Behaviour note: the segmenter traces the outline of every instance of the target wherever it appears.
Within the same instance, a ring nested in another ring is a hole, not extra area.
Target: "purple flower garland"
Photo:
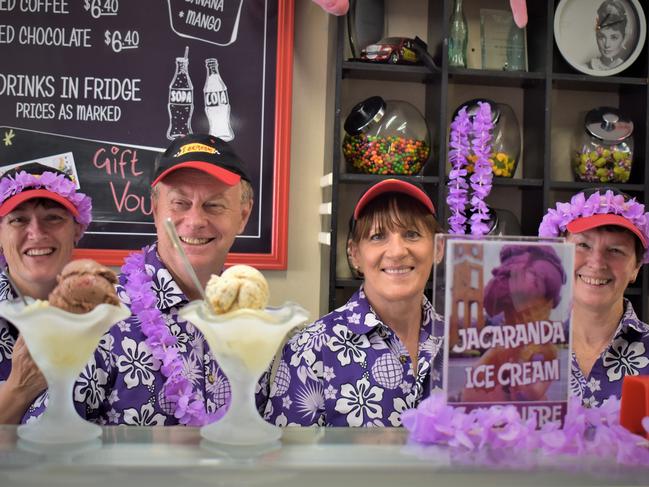
[[[598,214],[613,214],[621,216],[626,219],[642,232],[649,242],[649,212],[645,212],[645,206],[632,198],[626,201],[623,195],[613,193],[613,191],[608,190],[604,193],[594,193],[586,199],[585,194],[581,192],[573,196],[569,203],[557,203],[555,209],[549,209],[539,227],[539,237],[554,237],[562,235],[566,230],[569,223],[578,218],[588,217]],[[649,253],[645,252],[643,263],[649,263]]]
[[[448,220],[450,227],[450,232],[454,234],[464,234],[467,219],[464,213],[468,199],[468,185],[465,179],[468,173],[466,168],[467,164],[467,155],[469,154],[470,146],[468,135],[471,129],[471,123],[466,112],[467,108],[463,106],[454,120],[451,124],[450,145],[449,158],[452,168],[449,175],[449,190],[447,198],[447,203],[451,211],[451,215]]]
[[[91,221],[92,217],[91,215],[92,207],[91,199],[85,194],[77,191],[75,183],[62,174],[46,171],[39,175],[33,175],[24,171],[20,171],[12,178],[11,176],[3,177],[0,181],[0,204],[9,198],[29,188],[36,189],[43,188],[59,195],[71,202],[77,210],[80,215],[76,219],[78,223],[82,225],[84,232]]]
[[[445,395],[436,392],[420,403],[417,408],[405,411],[402,415],[403,426],[410,431],[410,441],[427,444],[443,444],[455,449],[474,451],[485,447],[495,450],[541,452],[545,454],[587,455],[599,458],[616,458],[620,464],[649,464],[649,448],[638,446],[646,440],[630,432],[619,424],[620,401],[613,396],[607,400],[598,408],[584,408],[578,398],[571,397],[563,428],[556,422],[548,422],[538,430],[534,419],[523,420],[515,406],[497,406],[475,409],[467,413],[464,408],[447,405]],[[649,418],[643,418],[643,427],[649,432]]]
[[[171,334],[162,315],[161,311],[157,308],[157,299],[152,289],[153,279],[145,270],[145,255],[150,248],[146,247],[140,252],[131,254],[126,259],[121,271],[126,278],[124,287],[130,299],[132,313],[138,318],[143,333],[147,337],[145,341],[150,348],[154,357],[162,362],[161,372],[167,379],[163,387],[163,392],[168,402],[173,406],[174,414],[180,424],[191,426],[202,426],[218,419],[224,415],[226,407],[222,407],[215,413],[211,415],[206,412],[202,396],[195,392],[190,381],[182,375],[183,364],[177,349],[177,338]]]
[[[493,129],[491,109],[490,104],[483,102],[478,102],[479,108],[473,120],[472,132],[473,136],[471,143],[473,152],[476,157],[473,174],[470,179],[473,192],[471,199],[472,210],[471,221],[471,233],[478,236],[487,234],[489,229],[485,222],[489,219],[487,206],[484,201],[491,191],[493,175],[489,157],[491,150],[491,130]]]
[[[478,102],[478,108],[472,123],[466,112],[466,107],[462,107],[451,124],[450,145],[449,157],[452,167],[449,177],[449,192],[446,200],[452,214],[449,218],[450,233],[457,234],[467,234],[466,225],[467,219],[465,215],[469,193],[469,186],[466,181],[467,171],[467,159],[471,151],[476,157],[473,174],[470,178],[472,192],[470,202],[472,210],[471,223],[471,234],[476,235],[485,235],[489,229],[485,222],[488,220],[488,208],[484,201],[491,191],[492,185],[492,169],[489,157],[491,150],[490,145],[493,127],[491,109],[490,105],[485,102]]]

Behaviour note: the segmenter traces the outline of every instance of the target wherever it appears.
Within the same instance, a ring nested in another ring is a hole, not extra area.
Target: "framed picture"
[[[555,12],[554,29],[555,40],[563,57],[572,67],[581,72],[595,76],[610,76],[624,71],[636,60],[644,47],[646,35],[646,23],[645,14],[638,0],[561,0]]]
[[[121,265],[124,256],[156,240],[150,194],[157,156],[181,133],[209,133],[228,141],[247,166],[255,196],[254,207],[245,230],[235,239],[227,264],[244,263],[265,269],[286,269],[287,247],[294,2],[290,0],[230,0],[223,2],[172,0],[106,1],[66,2],[65,16],[21,11],[17,2],[0,2],[2,17],[0,33],[0,167],[34,161],[47,161],[76,168],[80,190],[93,198],[93,220],[76,250],[76,256],[90,257],[110,265]]]
[[[514,71],[527,71],[527,59],[526,30],[519,28],[515,25],[511,11],[507,10],[485,9],[480,9],[480,20],[482,69]]]
[[[565,414],[569,395],[571,353],[570,336],[572,302],[568,299],[555,299],[556,296],[571,296],[573,287],[574,247],[561,239],[490,236],[478,240],[462,235],[436,234],[434,249],[443,249],[443,258],[434,268],[433,307],[443,315],[445,327],[443,384],[449,406],[462,407],[467,411],[497,404],[515,406],[524,419],[535,419],[539,428],[547,421],[560,421]],[[523,258],[526,265],[519,265]]]

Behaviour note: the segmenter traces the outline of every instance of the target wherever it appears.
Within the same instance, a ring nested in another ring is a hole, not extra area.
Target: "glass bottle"
[[[185,56],[176,58],[176,64],[175,73],[170,85],[168,103],[169,124],[167,132],[167,138],[171,140],[192,132],[191,125],[191,120],[193,112],[193,86],[188,71],[188,57],[186,51]]]
[[[455,0],[453,12],[450,22],[448,46],[448,56],[449,66],[458,67],[467,67],[467,46],[468,32],[466,19],[462,7],[462,0]]]
[[[203,92],[204,98],[205,113],[209,124],[209,133],[226,141],[230,141],[235,137],[231,126],[230,117],[231,110],[226,86],[219,73],[218,62],[216,58],[210,58],[206,60],[207,74]]]

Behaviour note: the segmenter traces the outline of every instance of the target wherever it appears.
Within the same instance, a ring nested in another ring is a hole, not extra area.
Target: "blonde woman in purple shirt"
[[[74,248],[90,223],[92,206],[90,197],[79,191],[68,174],[38,163],[29,163],[11,169],[0,176],[0,301],[16,299],[20,294],[45,301],[56,284],[56,279],[62,268],[70,261]],[[0,318],[0,424],[17,424],[34,399],[45,396],[46,381],[31,357],[23,339],[11,323]]]
[[[645,212],[645,206],[615,189],[600,188],[579,193],[568,203],[559,203],[545,215],[539,229],[539,236],[554,236],[565,235],[576,247],[575,255],[572,336],[573,353],[570,386],[573,395],[581,398],[585,405],[598,406],[611,395],[620,397],[624,375],[649,375],[649,326],[638,319],[631,304],[624,296],[627,286],[636,280],[642,264],[649,261],[647,250],[649,239],[649,213]]]
[[[441,386],[441,371],[443,322],[423,293],[433,265],[434,235],[441,231],[432,201],[419,187],[401,180],[387,179],[371,187],[360,199],[355,207],[348,246],[351,264],[365,282],[346,304],[323,317],[292,338],[285,347],[270,390],[270,399],[266,409],[266,419],[278,425],[369,426],[401,426],[401,412],[414,407],[430,393],[431,387]]]

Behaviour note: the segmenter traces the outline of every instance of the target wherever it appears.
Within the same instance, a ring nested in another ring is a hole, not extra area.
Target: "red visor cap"
[[[370,202],[378,196],[385,193],[393,192],[405,194],[415,199],[424,205],[434,217],[436,214],[435,208],[431,200],[423,190],[412,184],[402,180],[394,179],[386,179],[376,184],[367,190],[361,197],[357,203],[353,213],[354,221],[358,219],[359,215],[365,207]]]
[[[4,217],[18,206],[28,200],[39,198],[44,198],[52,200],[60,204],[68,210],[75,218],[79,218],[79,213],[76,207],[67,199],[57,193],[41,188],[39,189],[29,189],[21,192],[5,200],[0,206],[0,217]]]
[[[647,249],[647,237],[634,225],[627,219],[622,216],[614,214],[597,214],[587,217],[578,218],[567,224],[566,229],[572,233],[579,233],[606,225],[613,225],[622,227],[630,231],[639,238],[645,250]]]

